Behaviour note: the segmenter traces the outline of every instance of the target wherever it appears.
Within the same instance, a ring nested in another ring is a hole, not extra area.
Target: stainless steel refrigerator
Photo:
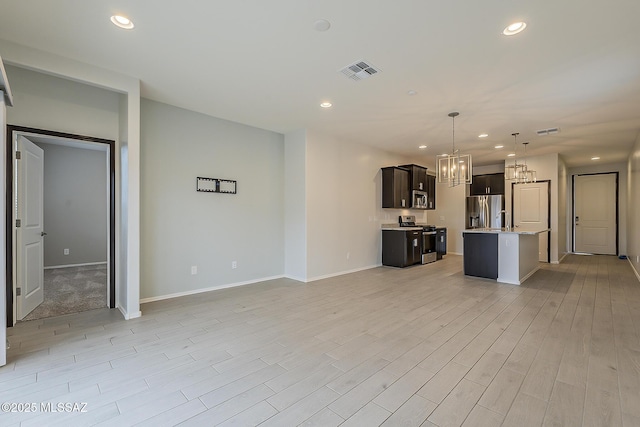
[[[503,195],[485,195],[481,196],[469,196],[466,200],[466,229],[479,228],[500,228],[504,226],[504,208],[505,204]]]

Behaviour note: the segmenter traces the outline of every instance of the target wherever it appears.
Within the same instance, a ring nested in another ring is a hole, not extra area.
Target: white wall
[[[6,239],[5,233],[6,227],[0,227],[0,257],[0,346],[0,367],[6,365],[6,339],[7,325],[6,321],[7,317],[6,302],[6,254],[4,250]],[[0,90],[0,147],[4,147],[6,143],[6,109],[8,106],[5,102],[5,91],[11,92],[9,84],[4,78],[3,73],[4,68],[2,58],[0,58],[0,87],[4,90]],[[6,198],[2,197],[0,201],[0,223],[5,225],[6,219]],[[0,166],[0,191],[5,195],[7,190],[4,166]],[[2,149],[0,155],[0,165],[6,165],[6,150]]]
[[[284,160],[285,166],[284,188],[285,200],[284,217],[285,231],[285,265],[284,272],[287,277],[301,281],[306,281],[307,273],[307,233],[306,228],[307,220],[306,211],[307,203],[306,180],[306,130],[298,130],[285,135],[284,139],[285,149],[285,156]]]
[[[284,135],[219,119],[149,100],[143,99],[141,106],[141,215],[143,219],[141,231],[141,298],[153,299],[279,277],[284,274]],[[237,194],[196,192],[197,176],[237,180]],[[197,275],[191,275],[191,266],[197,266]],[[237,269],[231,269],[232,261],[237,261]]]
[[[486,165],[482,166],[474,166],[473,169],[472,173],[475,177],[475,175],[489,174],[500,173],[504,173],[505,167],[504,163],[499,163],[501,164]]]
[[[586,166],[568,169],[567,180],[567,204],[566,208],[567,214],[567,221],[566,226],[569,244],[568,248],[572,251],[573,245],[571,241],[573,223],[572,219],[573,211],[573,176],[581,174],[588,174],[618,172],[618,248],[619,254],[627,254],[627,198],[626,198],[628,182],[628,172],[626,163],[601,164],[597,163]]]
[[[418,222],[427,222],[426,211],[381,209],[381,167],[412,163],[408,159],[363,145],[332,139],[316,131],[307,130],[306,178],[307,204],[307,281],[373,267],[381,264],[381,223],[397,223],[399,214],[415,214]]]
[[[640,274],[640,133],[636,141],[627,163],[627,190],[626,194],[627,206],[627,228],[626,232],[627,254],[637,275]]]
[[[550,204],[551,219],[550,248],[550,260],[553,264],[559,262],[559,254],[561,250],[566,245],[559,243],[560,235],[566,241],[563,230],[562,234],[559,229],[559,162],[559,157],[557,153],[554,153],[540,156],[527,157],[527,167],[536,171],[538,181],[542,181],[549,180],[551,197]],[[512,182],[506,180],[505,189],[505,208],[511,215],[511,198],[512,192],[511,190]],[[505,165],[513,164],[513,160],[506,160]]]
[[[107,223],[108,219],[107,152],[98,150],[78,148],[46,143],[36,143],[44,152],[44,229],[47,233],[44,243],[44,267],[107,262]],[[69,255],[64,255],[64,248],[69,249]]]
[[[139,308],[139,265],[140,249],[139,245],[140,213],[139,163],[140,159],[139,145],[140,139],[140,80],[135,78],[35,49],[4,40],[0,40],[0,46],[5,62],[49,75],[118,93],[126,98],[126,111],[121,109],[120,113],[126,115],[126,121],[119,120],[120,134],[125,136],[116,141],[117,150],[126,146],[129,160],[125,171],[121,171],[120,153],[116,153],[116,173],[121,175],[116,179],[125,178],[117,184],[116,237],[117,241],[116,254],[116,266],[117,306],[127,320],[141,315]],[[4,173],[4,162],[0,167],[0,173]],[[82,123],[75,124],[82,128]]]
[[[114,140],[118,139],[119,115],[119,95],[114,92],[14,66],[6,66],[7,74],[10,81],[14,97],[14,107],[7,110],[7,116],[8,124]]]
[[[571,204],[570,200],[571,196],[568,190],[568,170],[562,157],[558,155],[558,241],[558,260],[561,261],[562,259],[571,249],[569,242],[571,233],[567,222],[571,219],[571,214],[567,215],[567,206]]]
[[[433,211],[428,211],[428,223],[447,228],[447,253],[463,255],[463,240],[462,233],[465,228],[466,202],[466,197],[469,193],[468,189],[469,185],[460,185],[453,187],[449,187],[448,184],[436,184],[436,209]]]

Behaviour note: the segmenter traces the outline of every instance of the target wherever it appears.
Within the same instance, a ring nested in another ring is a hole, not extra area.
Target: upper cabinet
[[[408,165],[402,165],[398,167],[409,170],[410,174],[410,190],[424,191],[425,193],[427,190],[427,168],[413,164]]]
[[[477,175],[473,176],[473,181],[470,190],[470,195],[504,195],[505,191],[504,173],[497,173],[495,174]]]
[[[436,210],[436,177],[433,175],[427,175],[427,191],[428,195],[427,202],[427,210]]]
[[[427,168],[413,164],[394,167],[390,167],[382,168],[383,181],[382,196],[382,208],[389,208],[435,209],[435,177],[427,174]]]
[[[410,172],[406,169],[395,167],[386,167],[382,169],[382,208],[409,208],[411,205],[410,190]]]

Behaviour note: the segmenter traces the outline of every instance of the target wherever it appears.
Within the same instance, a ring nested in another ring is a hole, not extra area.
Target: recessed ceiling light
[[[332,103],[328,102],[323,102],[319,105],[323,108],[328,108],[332,107]]]
[[[327,31],[330,27],[331,26],[330,22],[324,19],[320,19],[314,22],[314,29],[317,31],[322,32]]]
[[[512,153],[508,154],[508,157],[514,157],[515,155],[515,153]]]
[[[524,22],[515,22],[506,27],[503,31],[503,34],[509,36],[517,34],[521,32],[526,28],[527,24]]]
[[[418,93],[414,90],[410,90],[406,93],[410,96],[414,96]]]
[[[595,161],[596,160],[600,160],[600,157],[596,156],[594,157],[593,157],[590,159]]]
[[[134,25],[132,21],[128,18],[122,15],[114,15],[110,18],[112,23],[120,28],[127,29],[133,29]]]
[[[446,157],[450,154],[446,153],[442,153],[444,154],[442,154],[438,155],[442,157]]]
[[[426,149],[427,147],[427,145],[421,145],[417,148],[422,149]]]
[[[497,145],[493,148],[500,149],[504,147],[505,146],[501,145]]]
[[[480,138],[484,138],[488,137],[488,134],[484,133],[481,134],[477,136]]]

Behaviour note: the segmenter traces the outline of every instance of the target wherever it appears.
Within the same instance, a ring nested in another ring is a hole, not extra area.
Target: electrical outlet
[[[66,247],[63,251],[64,256],[65,255],[69,255],[70,254],[70,250],[67,248]]]
[[[445,216],[440,216],[440,220],[443,221],[445,220]]]
[[[198,271],[197,268],[197,266],[193,265],[195,266],[191,266],[191,273],[192,275],[196,275]]]
[[[232,269],[236,269],[237,267],[237,261],[232,261],[231,266]]]

